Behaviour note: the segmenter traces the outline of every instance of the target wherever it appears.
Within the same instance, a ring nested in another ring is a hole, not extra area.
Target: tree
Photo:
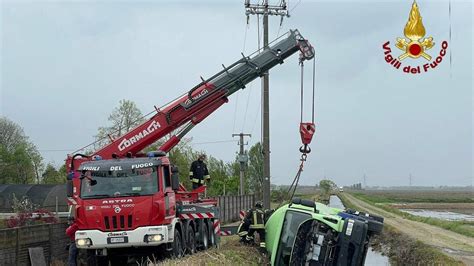
[[[246,191],[255,194],[258,199],[262,198],[263,184],[263,148],[260,142],[258,142],[250,148],[249,153],[248,152],[249,157],[247,175],[247,186]]]
[[[144,118],[141,112],[133,101],[123,99],[119,101],[119,106],[115,108],[109,116],[108,120],[110,124],[109,126],[99,127],[97,135],[94,136],[96,140],[94,147],[96,150],[108,144],[110,140],[109,136],[114,139],[119,137],[128,132],[140,124],[144,122]]]
[[[328,195],[330,193],[332,188],[336,186],[334,182],[330,180],[324,179],[320,181],[319,186],[323,193],[324,194]]]
[[[39,174],[42,170],[43,166],[41,156],[35,145],[29,141],[22,128],[17,124],[5,117],[0,117],[0,183],[18,183],[23,184],[32,183],[36,180],[39,181]]]
[[[65,165],[64,165],[60,168],[57,170],[53,165],[49,163],[46,167],[43,173],[42,178],[44,184],[62,184],[66,183],[66,181]],[[64,166],[64,174],[61,169],[62,168],[63,168]]]

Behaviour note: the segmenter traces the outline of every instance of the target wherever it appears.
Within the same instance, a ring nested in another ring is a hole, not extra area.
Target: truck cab
[[[329,207],[323,204],[308,200],[294,199],[291,203],[283,206],[276,210],[269,218],[265,226],[266,230],[266,247],[271,259],[271,265],[363,265],[369,244],[370,237],[381,232],[383,227],[383,218],[371,215]]]
[[[177,174],[173,173],[168,158],[161,155],[161,157],[130,158],[92,161],[82,163],[78,169],[81,177],[72,179],[72,199],[76,202],[72,211],[79,229],[76,233],[76,243],[79,248],[92,249],[147,246],[159,245],[165,243],[173,242],[173,234],[177,220],[176,215],[176,202],[175,191],[177,187]]]

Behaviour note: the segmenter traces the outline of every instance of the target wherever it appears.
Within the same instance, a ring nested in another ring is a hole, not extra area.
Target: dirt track
[[[395,214],[388,212],[358,199],[344,192],[344,196],[359,209],[364,210],[370,213],[382,216],[385,218],[385,223],[395,228],[401,232],[427,244],[438,248],[446,254],[454,258],[462,261],[468,265],[474,265],[474,238],[469,237],[450,231],[424,223],[408,220]]]

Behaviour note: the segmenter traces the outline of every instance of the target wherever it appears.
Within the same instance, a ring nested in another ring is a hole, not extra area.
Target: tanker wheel
[[[196,243],[195,234],[192,226],[189,223],[187,230],[186,229],[187,235],[187,251],[189,254],[193,254],[196,253]]]
[[[183,249],[181,233],[175,227],[174,235],[174,239],[172,245],[172,256],[175,258],[181,258],[183,255]]]

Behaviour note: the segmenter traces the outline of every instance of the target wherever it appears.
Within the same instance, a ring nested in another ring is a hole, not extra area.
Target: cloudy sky
[[[473,185],[472,48],[472,2],[451,0],[451,13],[448,1],[417,0],[427,35],[434,38],[435,46],[426,52],[435,58],[439,55],[442,40],[448,41],[448,52],[436,68],[417,75],[404,73],[385,63],[382,45],[389,40],[394,57],[403,53],[395,47],[395,39],[402,36],[412,1],[304,1],[291,0],[290,5],[291,15],[279,28],[279,18],[270,19],[270,40],[290,29],[297,28],[315,46],[317,55],[316,114],[317,131],[301,182],[312,185],[325,176],[345,185],[360,182],[365,173],[368,185],[408,185],[410,172],[415,185]],[[108,115],[121,99],[133,100],[146,113],[187,91],[199,82],[199,76],[208,77],[238,59],[241,52],[248,54],[257,49],[257,17],[251,17],[247,26],[242,1],[181,1],[4,1],[0,2],[1,56],[0,114],[20,124],[48,161],[59,165],[68,153],[91,142],[98,127],[106,124]],[[297,169],[299,157],[299,69],[296,55],[271,71],[271,168],[272,182],[278,184],[290,183]],[[238,148],[230,134],[242,132],[251,133],[250,146],[260,140],[260,80],[231,96],[230,101],[190,133],[193,147],[228,161],[233,159]],[[424,58],[403,60],[402,65],[420,66],[428,62]],[[305,83],[308,93],[311,85],[310,69],[308,65]],[[305,118],[310,119],[310,109],[306,108]]]

